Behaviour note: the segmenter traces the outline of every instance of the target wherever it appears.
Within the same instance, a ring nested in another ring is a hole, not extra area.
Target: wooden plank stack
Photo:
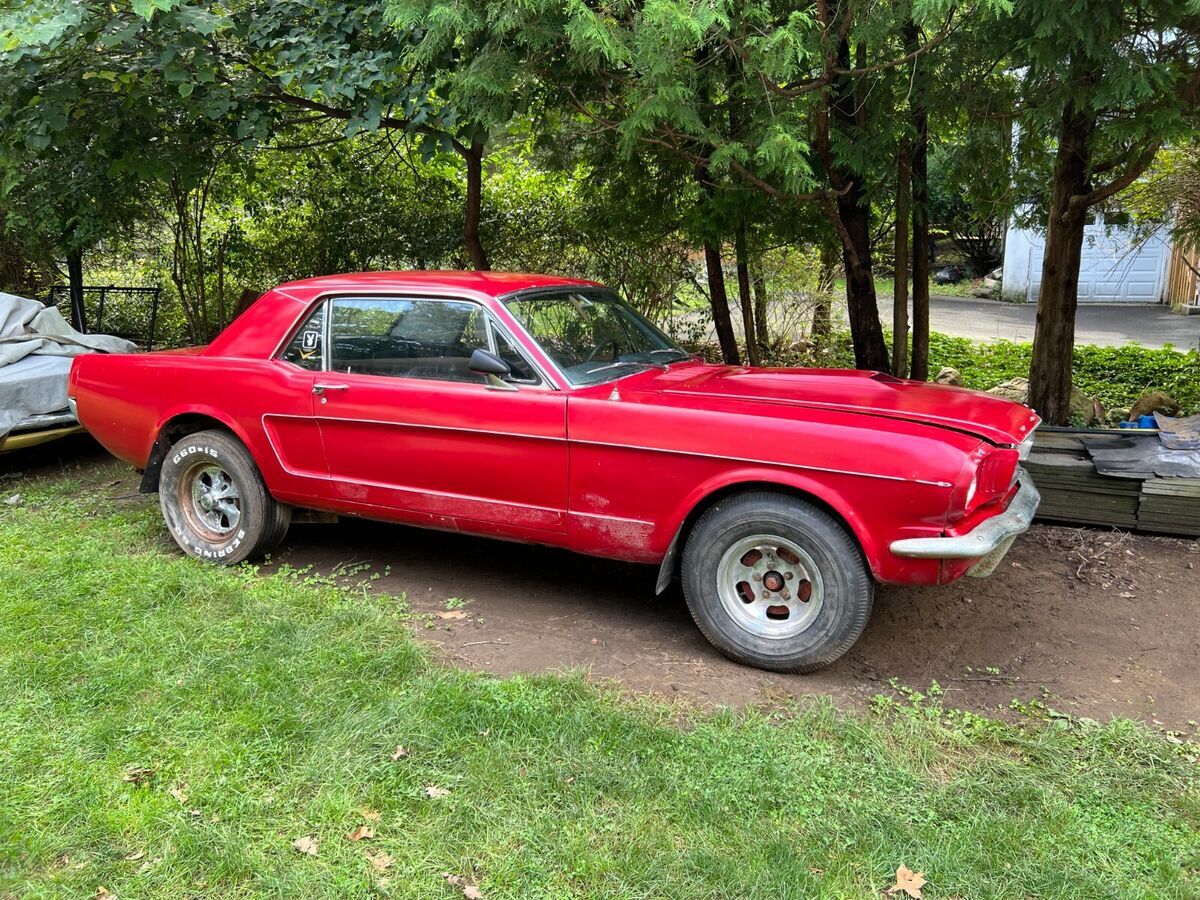
[[[1043,496],[1037,518],[1051,521],[1119,527],[1166,534],[1200,536],[1200,478],[1117,478],[1099,474],[1082,440],[1101,442],[1112,440],[1158,441],[1157,430],[1108,430],[1055,428],[1043,426],[1036,433],[1033,450],[1024,465]]]

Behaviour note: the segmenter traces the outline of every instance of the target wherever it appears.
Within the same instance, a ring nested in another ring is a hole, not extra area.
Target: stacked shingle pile
[[[1200,478],[1153,478],[1142,483],[1142,493],[1138,511],[1138,527],[1144,530],[1170,534],[1179,534],[1200,536]]]
[[[1165,449],[1157,431],[1109,431],[1042,427],[1036,434],[1034,449],[1025,463],[1042,496],[1038,518],[1054,521],[1122,527],[1160,533],[1200,536],[1200,477],[1189,477],[1191,466],[1200,469],[1200,452]]]
[[[1136,528],[1141,482],[1133,479],[1113,478],[1100,475],[1081,441],[1082,431],[1066,429],[1051,429],[1043,427],[1036,433],[1034,449],[1023,465],[1030,474],[1042,496],[1038,518],[1066,522]],[[1104,432],[1092,432],[1102,436]]]

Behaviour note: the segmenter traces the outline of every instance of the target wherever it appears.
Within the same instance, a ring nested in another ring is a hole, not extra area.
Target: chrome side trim
[[[560,442],[622,450],[631,450],[720,460],[833,474],[926,485],[943,488],[953,487],[951,482],[926,480],[800,464],[739,457],[667,448],[654,448],[634,445],[587,441],[562,437],[516,433],[455,426],[411,423],[360,418],[336,418],[315,414],[311,416],[289,414],[267,413],[262,418],[264,425],[267,416],[320,422],[323,418],[343,422],[476,434],[507,438]]]
[[[652,521],[616,516],[585,512],[574,510],[568,510],[568,515],[594,519],[598,519],[613,522],[618,522],[648,526],[656,527],[657,523]]]
[[[1040,501],[1040,495],[1029,475],[1022,471],[1018,479],[1019,489],[1005,511],[986,520],[965,535],[906,539],[893,541],[889,548],[894,555],[912,558],[955,559],[970,559],[984,557],[1029,528]]]
[[[935,481],[897,476],[778,461],[773,461],[669,448],[659,448],[568,438],[569,443],[582,445],[670,454],[711,459],[727,460],[735,462],[802,470],[917,484],[946,488],[952,487],[952,483],[947,481]]]

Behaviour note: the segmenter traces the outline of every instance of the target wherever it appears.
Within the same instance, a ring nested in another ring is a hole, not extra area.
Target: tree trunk
[[[838,214],[845,228],[847,244],[842,253],[846,273],[847,306],[857,369],[889,370],[888,352],[879,317],[870,250],[870,227],[867,200],[859,182],[854,181],[850,189],[838,199]]]
[[[740,357],[729,309],[719,245],[710,239],[704,242],[704,250],[709,290],[709,297],[714,323],[724,362],[731,365],[740,365]]]
[[[738,289],[748,364],[753,367],[761,366],[761,357],[757,339],[757,331],[754,315],[754,303],[752,295],[747,254],[745,226],[740,223],[735,234],[735,248]]]
[[[483,142],[474,139],[463,154],[466,164],[466,203],[463,236],[464,245],[474,270],[487,271],[491,269],[480,237],[480,226],[483,184]]]
[[[1062,115],[1051,195],[1030,375],[1029,403],[1049,425],[1068,425],[1072,385],[1073,349],[1079,273],[1085,221],[1085,208],[1071,206],[1072,196],[1087,193],[1095,122],[1091,116],[1076,110],[1073,102],[1068,101]]]
[[[901,142],[897,158],[897,170],[895,216],[893,318],[893,348],[892,373],[898,377],[906,377],[908,365],[908,332],[909,328],[908,305],[908,253],[910,173],[908,144],[906,140]]]
[[[813,309],[812,323],[810,329],[810,338],[816,341],[829,337],[831,329],[831,297],[835,280],[838,250],[832,243],[822,243],[820,250],[820,265],[817,282],[817,299]]]
[[[929,351],[930,313],[929,301],[930,237],[928,210],[927,156],[928,152],[928,117],[925,102],[925,75],[919,59],[914,65],[911,122],[915,138],[911,159],[912,275],[912,347],[909,377],[919,380],[927,380],[929,376],[928,355]],[[915,23],[909,21],[904,28],[906,52],[913,52],[919,47],[919,37]]]
[[[760,259],[755,266],[752,281],[754,296],[754,317],[757,339],[760,349],[769,346],[770,338],[767,321],[768,315],[768,308],[765,273]]]
[[[847,187],[837,198],[836,214],[840,222],[839,234],[843,242],[843,257],[846,274],[847,305],[856,364],[859,369],[889,370],[888,351],[878,313],[870,246],[871,237],[869,205],[861,175],[846,166],[837,166],[833,173],[835,185]],[[866,106],[859,103],[852,80],[847,76],[840,76],[831,97],[834,116],[847,134],[863,126],[861,119]],[[838,63],[841,68],[850,69],[849,41],[844,39],[839,43]]]
[[[68,282],[71,311],[71,320],[72,327],[81,332],[87,332],[86,324],[83,293],[82,249],[72,249],[67,255]]]

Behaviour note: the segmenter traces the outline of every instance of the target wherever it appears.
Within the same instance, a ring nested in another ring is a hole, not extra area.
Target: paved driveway
[[[1197,349],[1200,345],[1200,315],[1186,316],[1170,312],[1167,307],[1159,305],[1080,304],[1076,318],[1076,343],[1118,347],[1132,342],[1156,349],[1168,344],[1180,350]],[[1029,342],[1033,339],[1036,317],[1036,305],[985,300],[931,296],[931,329],[937,332],[979,340],[1004,339]],[[881,313],[888,314],[882,301]]]

